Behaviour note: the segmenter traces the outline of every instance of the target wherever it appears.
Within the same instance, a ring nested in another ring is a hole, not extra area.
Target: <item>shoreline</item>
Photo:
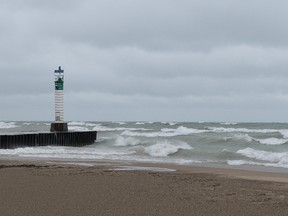
[[[189,173],[203,173],[219,175],[225,175],[231,177],[247,179],[256,180],[262,180],[284,182],[288,182],[288,169],[284,168],[273,167],[245,166],[236,166],[208,164],[197,164],[199,163],[191,164],[180,164],[168,163],[150,162],[132,161],[110,160],[98,160],[76,159],[78,160],[70,159],[55,159],[51,158],[47,159],[39,158],[3,158],[5,159],[0,158],[0,164],[13,164],[17,165],[26,164],[35,164],[48,165],[50,164],[68,166],[85,166],[89,167],[98,166],[110,168],[115,168],[123,166],[138,167],[151,167],[169,169],[173,169],[178,172]],[[149,171],[149,169],[144,169],[140,170],[134,169],[136,171]]]
[[[221,216],[230,215],[257,215],[261,216],[280,215],[287,215],[288,209],[288,173],[271,173],[245,170],[176,165],[170,164],[141,163],[106,161],[69,161],[49,160],[45,161],[21,160],[0,160],[0,198],[1,202],[0,209],[1,215],[36,215],[55,215],[68,216],[84,215],[161,215],[165,216],[180,215],[191,215],[204,216],[217,215]]]

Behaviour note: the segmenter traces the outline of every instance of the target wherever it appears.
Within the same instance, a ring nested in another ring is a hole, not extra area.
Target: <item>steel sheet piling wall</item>
[[[84,132],[68,132],[46,133],[36,133],[22,134],[4,135],[0,135],[0,149],[9,149],[25,147],[45,146],[49,145],[56,146],[71,146],[78,147],[93,144],[97,137],[97,131],[86,131]]]

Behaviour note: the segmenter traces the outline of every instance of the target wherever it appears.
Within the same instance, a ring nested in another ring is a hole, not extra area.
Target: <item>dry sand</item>
[[[74,216],[135,215],[161,215],[165,216],[176,215],[191,215],[200,216],[205,215],[234,216],[243,215],[248,216],[255,215],[264,216],[279,215],[288,216],[288,174],[265,173],[248,171],[191,167],[184,167],[161,165],[162,167],[178,169],[174,172],[146,171],[121,171],[113,170],[117,164],[104,165],[104,164],[88,167],[78,165],[40,162],[32,162],[0,161],[0,216],[7,216],[47,216]],[[141,164],[141,166],[156,166],[154,165]]]

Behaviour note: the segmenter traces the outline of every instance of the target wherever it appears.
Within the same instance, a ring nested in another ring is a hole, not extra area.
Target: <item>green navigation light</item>
[[[63,90],[64,88],[64,83],[62,79],[60,78],[59,77],[57,81],[55,81],[55,90]]]

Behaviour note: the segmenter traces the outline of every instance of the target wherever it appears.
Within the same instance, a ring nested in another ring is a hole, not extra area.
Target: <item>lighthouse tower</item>
[[[59,132],[68,131],[68,128],[67,123],[64,123],[64,70],[63,70],[60,65],[57,70],[54,71],[55,81],[54,79],[55,85],[55,123],[54,121],[51,125],[50,131],[53,132]]]

